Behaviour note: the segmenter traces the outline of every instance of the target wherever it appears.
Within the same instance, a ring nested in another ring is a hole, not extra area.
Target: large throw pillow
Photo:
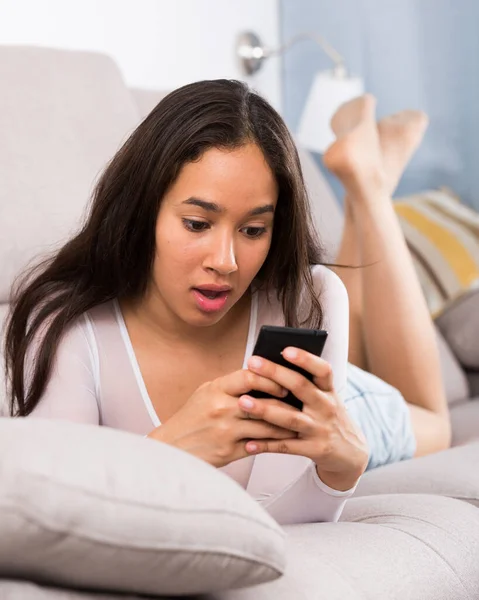
[[[479,213],[461,203],[453,193],[446,189],[441,189],[421,193],[397,199],[394,205],[416,268],[431,313],[435,318],[452,302],[469,290],[479,286]]]
[[[457,197],[448,190],[429,191],[403,198],[395,202],[395,207],[427,302],[432,316],[441,332],[462,365],[471,368],[479,368],[479,213],[461,203]]]
[[[258,584],[279,578],[285,568],[285,537],[282,529],[239,485],[225,474],[183,451],[136,435],[107,428],[31,418],[5,419],[0,420],[0,578],[24,579],[49,585],[103,591],[163,595],[198,594]]]

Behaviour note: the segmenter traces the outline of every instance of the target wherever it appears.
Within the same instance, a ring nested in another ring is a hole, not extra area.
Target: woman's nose
[[[225,235],[220,238],[218,237],[212,240],[211,248],[205,264],[206,268],[212,269],[223,275],[227,275],[237,271],[238,268],[236,260],[234,238],[230,235]]]

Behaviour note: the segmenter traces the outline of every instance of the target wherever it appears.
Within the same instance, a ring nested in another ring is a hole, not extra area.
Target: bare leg
[[[349,344],[348,361],[364,370],[368,370],[367,356],[364,341],[362,315],[362,268],[332,268],[342,280],[347,290],[349,299]],[[338,265],[360,266],[361,259],[359,242],[350,202],[345,197],[344,208],[344,224],[341,242],[338,254],[335,260]]]
[[[407,165],[422,139],[428,123],[428,119],[424,112],[406,110],[383,118],[377,124],[386,188],[388,195],[392,196]],[[362,328],[362,269],[334,269],[341,278],[348,291],[350,310],[350,334],[349,361],[364,370],[368,370],[367,356]],[[353,212],[351,205],[352,199],[346,196],[344,204],[344,225],[342,238],[336,262],[340,264],[356,266],[360,266],[360,247]],[[344,124],[338,113],[332,124],[334,132],[338,135],[343,134]]]
[[[346,190],[346,202],[350,211],[350,231],[354,225],[356,242],[345,240],[344,248],[357,246],[358,256],[354,261],[344,260],[340,253],[337,262],[372,265],[353,272],[361,274],[361,280],[353,290],[353,310],[362,318],[362,342],[368,370],[400,390],[410,406],[417,443],[417,454],[423,454],[447,447],[451,438],[447,407],[441,376],[434,330],[391,200],[391,191],[396,185],[401,173],[414,148],[408,135],[420,141],[426,123],[423,117],[404,136],[404,114],[378,126],[375,122],[375,99],[367,95],[346,104],[336,113],[332,124],[338,138],[324,156],[326,166],[340,178]],[[360,301],[354,294],[360,285]],[[404,149],[411,148],[408,158]],[[352,335],[358,335],[353,328]]]
[[[420,144],[428,125],[428,117],[424,112],[410,110],[404,110],[379,120],[377,126],[386,181],[386,189],[391,197],[394,193],[407,165]]]

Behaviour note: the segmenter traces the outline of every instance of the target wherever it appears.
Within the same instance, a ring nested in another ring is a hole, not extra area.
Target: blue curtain
[[[345,58],[350,71],[364,78],[367,90],[378,98],[378,117],[406,108],[421,109],[428,113],[431,122],[422,146],[411,162],[396,194],[401,195],[443,185],[450,186],[465,201],[479,210],[479,0],[281,0],[281,35],[283,43],[299,32],[317,32],[327,38]],[[306,41],[294,46],[283,55],[283,113],[290,128],[295,132],[315,71],[331,67],[331,63],[314,42]],[[335,181],[332,186],[339,192],[339,185]]]

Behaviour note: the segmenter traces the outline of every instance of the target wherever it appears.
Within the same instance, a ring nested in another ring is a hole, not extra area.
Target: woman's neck
[[[120,300],[120,306],[126,322],[132,320],[160,340],[173,346],[206,345],[219,341],[232,333],[232,329],[244,326],[245,320],[249,323],[251,311],[251,293],[249,289],[241,298],[219,322],[211,326],[197,327],[187,324],[176,316],[167,306],[161,297],[155,292],[148,293],[144,298],[137,300]]]

